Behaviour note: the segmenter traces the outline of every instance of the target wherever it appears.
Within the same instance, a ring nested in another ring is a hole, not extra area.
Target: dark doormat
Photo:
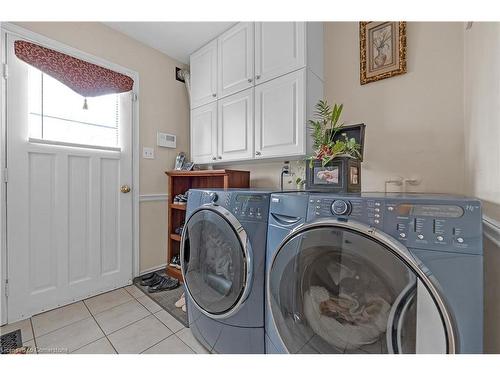
[[[14,353],[17,349],[22,347],[22,340],[21,331],[20,329],[4,334],[0,336],[0,353],[5,354]]]
[[[175,289],[154,293],[148,293],[147,287],[139,285],[142,278],[138,277],[133,280],[135,285],[154,301],[158,304],[165,310],[168,312],[187,328],[189,326],[188,321],[187,313],[183,312],[182,309],[175,307],[175,303],[179,300],[181,296],[184,291],[184,288],[182,284]],[[160,275],[165,276],[166,272],[163,270],[156,272]]]

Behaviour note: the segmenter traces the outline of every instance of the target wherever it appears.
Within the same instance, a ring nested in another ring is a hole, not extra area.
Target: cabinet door
[[[223,34],[218,39],[218,97],[221,98],[243,90],[253,86],[254,44],[254,25],[250,22],[243,22],[238,24]]]
[[[305,135],[306,131],[305,108],[305,68],[304,68],[255,87],[255,151],[257,158],[305,155]]]
[[[191,110],[191,153],[192,161],[196,163],[211,163],[216,160],[217,150],[217,103],[213,102],[204,106]]]
[[[217,99],[217,40],[214,40],[190,56],[191,89],[191,108],[195,108],[214,101]]]
[[[254,98],[253,88],[224,98],[218,101],[218,159],[221,161],[246,160],[253,158],[253,142]]]
[[[255,83],[258,84],[288,73],[305,66],[305,22],[257,22],[255,25]]]

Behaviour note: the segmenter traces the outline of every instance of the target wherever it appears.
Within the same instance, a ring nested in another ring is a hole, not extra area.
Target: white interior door
[[[9,285],[8,308],[8,321],[12,322],[52,308],[130,283],[132,275],[132,193],[121,193],[120,186],[132,184],[132,110],[130,93],[122,94],[115,100],[119,114],[117,148],[91,148],[33,142],[29,138],[29,66],[15,56],[13,48],[14,37],[8,36],[7,41],[7,59],[9,70],[7,85],[7,159],[8,174],[7,195],[7,244]]]

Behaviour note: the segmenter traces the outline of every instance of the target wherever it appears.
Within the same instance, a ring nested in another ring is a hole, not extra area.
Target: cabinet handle
[[[262,77],[260,75],[255,75],[257,76],[254,78],[259,79]]]
[[[213,158],[212,156],[212,160],[216,160],[218,159],[214,156]]]
[[[253,81],[252,78],[248,78],[248,83],[251,83]]]
[[[218,156],[218,159],[222,159],[222,157],[220,156]]]
[[[256,151],[255,154],[257,156],[261,156],[261,152],[260,151]]]
[[[216,97],[217,95],[218,94],[214,93],[213,92],[212,97]]]

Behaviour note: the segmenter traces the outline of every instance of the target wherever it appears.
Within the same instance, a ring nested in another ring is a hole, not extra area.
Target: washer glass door
[[[289,238],[275,255],[269,275],[268,286],[268,301],[278,335],[287,350],[292,353],[448,353],[447,334],[442,313],[426,285],[420,278],[420,273],[391,247],[359,231],[333,225],[324,225],[304,230]]]
[[[241,227],[235,227],[238,223],[230,213],[223,208],[215,206],[212,208],[202,209],[194,213],[186,222],[183,235],[181,256],[182,260],[182,269],[186,288],[194,303],[207,315],[214,317],[228,316],[239,303],[244,293],[247,283],[247,252],[245,247],[246,235]]]

